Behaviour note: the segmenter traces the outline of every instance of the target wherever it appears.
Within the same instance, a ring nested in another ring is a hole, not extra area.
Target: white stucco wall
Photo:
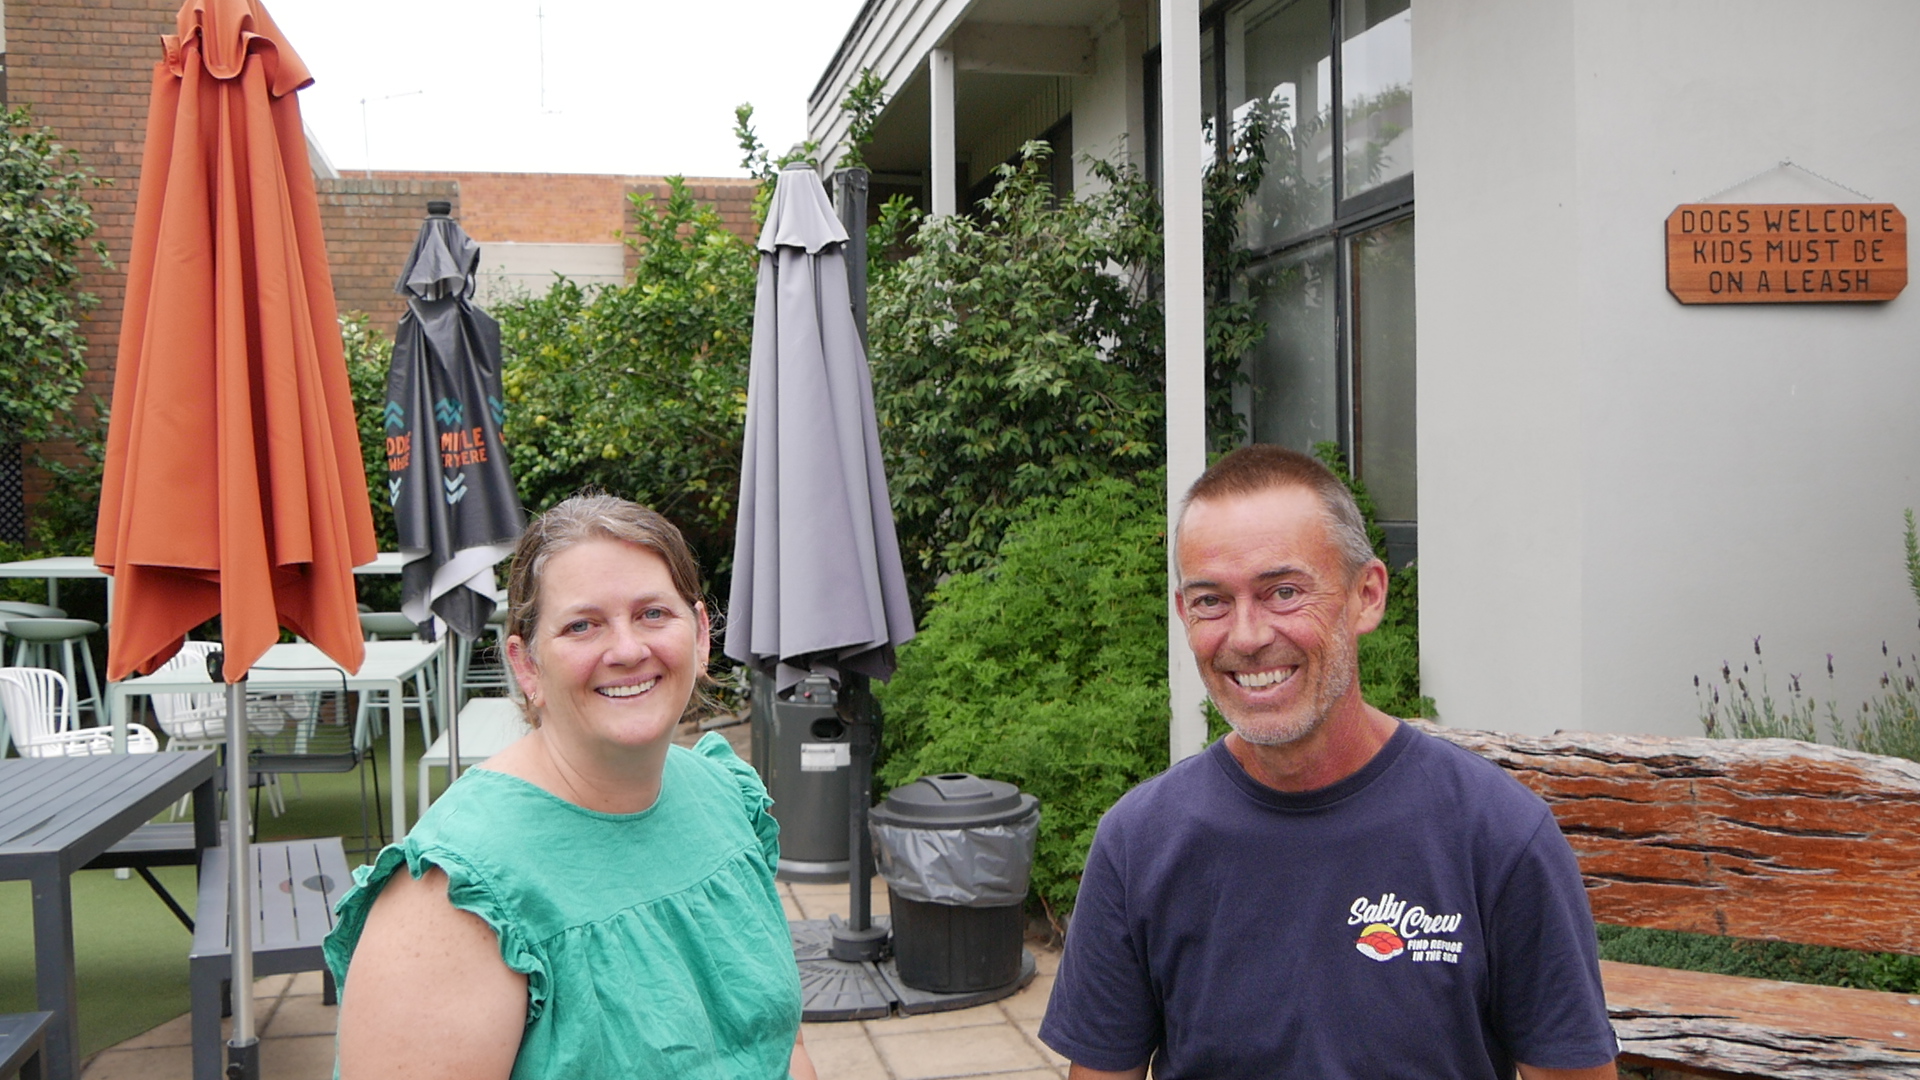
[[[1098,183],[1087,167],[1087,157],[1113,162],[1126,161],[1141,169],[1146,169],[1143,111],[1142,57],[1147,50],[1148,5],[1142,0],[1120,0],[1103,23],[1095,28],[1095,69],[1091,76],[1073,79],[1074,190],[1087,191]]]
[[[476,277],[476,302],[483,304],[529,294],[543,295],[554,283],[557,274],[584,286],[622,283],[625,279],[625,249],[620,243],[527,243],[483,241],[480,264]]]
[[[1698,733],[1694,678],[1752,658],[1752,638],[1762,636],[1774,691],[1783,693],[1789,672],[1850,710],[1875,687],[1883,638],[1897,651],[1920,647],[1901,562],[1901,509],[1919,505],[1920,287],[1885,305],[1680,306],[1665,291],[1661,226],[1667,214],[1787,157],[1912,213],[1920,211],[1919,6],[1899,0],[1419,0],[1413,25],[1420,151],[1417,228],[1423,682],[1449,724],[1523,731],[1563,729]],[[1850,201],[1853,195],[1800,175],[1773,172],[1722,197],[1740,201]],[[1829,651],[1841,675],[1830,691],[1824,672]]]

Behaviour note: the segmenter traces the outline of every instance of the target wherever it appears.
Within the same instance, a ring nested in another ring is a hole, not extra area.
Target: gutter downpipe
[[[1205,397],[1205,301],[1203,281],[1200,36],[1199,0],[1160,0],[1161,74],[1161,189],[1163,202],[1165,258],[1165,372],[1167,440],[1167,499],[1169,530],[1169,618],[1170,756],[1173,763],[1200,752],[1205,746],[1204,689],[1171,598],[1178,587],[1178,568],[1171,536],[1182,496],[1206,466]]]

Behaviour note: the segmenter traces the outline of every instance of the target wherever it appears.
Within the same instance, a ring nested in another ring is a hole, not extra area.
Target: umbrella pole
[[[457,721],[457,688],[453,683],[466,674],[461,663],[461,649],[467,646],[467,639],[449,627],[442,665],[443,676],[440,680],[440,708],[447,735],[447,769],[449,787],[460,776],[461,770]]]
[[[833,959],[860,962],[876,962],[885,956],[889,935],[888,929],[871,924],[871,880],[874,871],[868,819],[872,792],[871,772],[874,749],[871,686],[866,675],[847,673],[837,704],[849,728],[850,756],[849,868],[850,916],[847,925],[834,929],[829,951]]]
[[[232,967],[230,989],[232,1024],[228,1045],[228,1080],[249,1080],[258,1075],[258,1041],[255,1034],[252,1004],[253,965],[252,946],[252,882],[247,793],[250,783],[247,743],[246,680],[227,683],[227,741],[229,836],[227,841],[230,916],[229,939]]]

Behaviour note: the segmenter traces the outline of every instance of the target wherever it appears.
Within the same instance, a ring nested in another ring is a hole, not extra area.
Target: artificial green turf
[[[81,1053],[90,1055],[189,1011],[188,952],[192,937],[136,874],[122,882],[110,869],[79,872],[72,878]],[[276,819],[262,807],[258,836],[267,840],[334,835],[344,836],[351,864],[361,860],[352,852],[361,845],[360,783],[355,773],[301,775],[297,794],[292,777],[285,777],[287,813]],[[30,884],[0,881],[0,1013],[36,1010]],[[195,907],[195,873],[191,867],[168,867],[155,873],[191,915]],[[421,752],[417,722],[409,721],[408,816],[416,811],[417,760]],[[387,782],[390,767],[383,755],[380,760],[382,808],[391,802]],[[436,795],[443,785],[444,771],[434,772],[432,786]]]

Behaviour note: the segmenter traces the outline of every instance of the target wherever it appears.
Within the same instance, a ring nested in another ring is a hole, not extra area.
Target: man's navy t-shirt
[[[1041,1039],[1073,1062],[1121,1072],[1153,1059],[1155,1077],[1465,1078],[1511,1080],[1516,1061],[1549,1068],[1585,1068],[1611,1061],[1617,1048],[1605,1011],[1593,924],[1574,858],[1545,803],[1489,762],[1403,724],[1371,761],[1354,776],[1314,792],[1280,794],[1251,779],[1221,742],[1131,791],[1104,817],[1088,860]]]

